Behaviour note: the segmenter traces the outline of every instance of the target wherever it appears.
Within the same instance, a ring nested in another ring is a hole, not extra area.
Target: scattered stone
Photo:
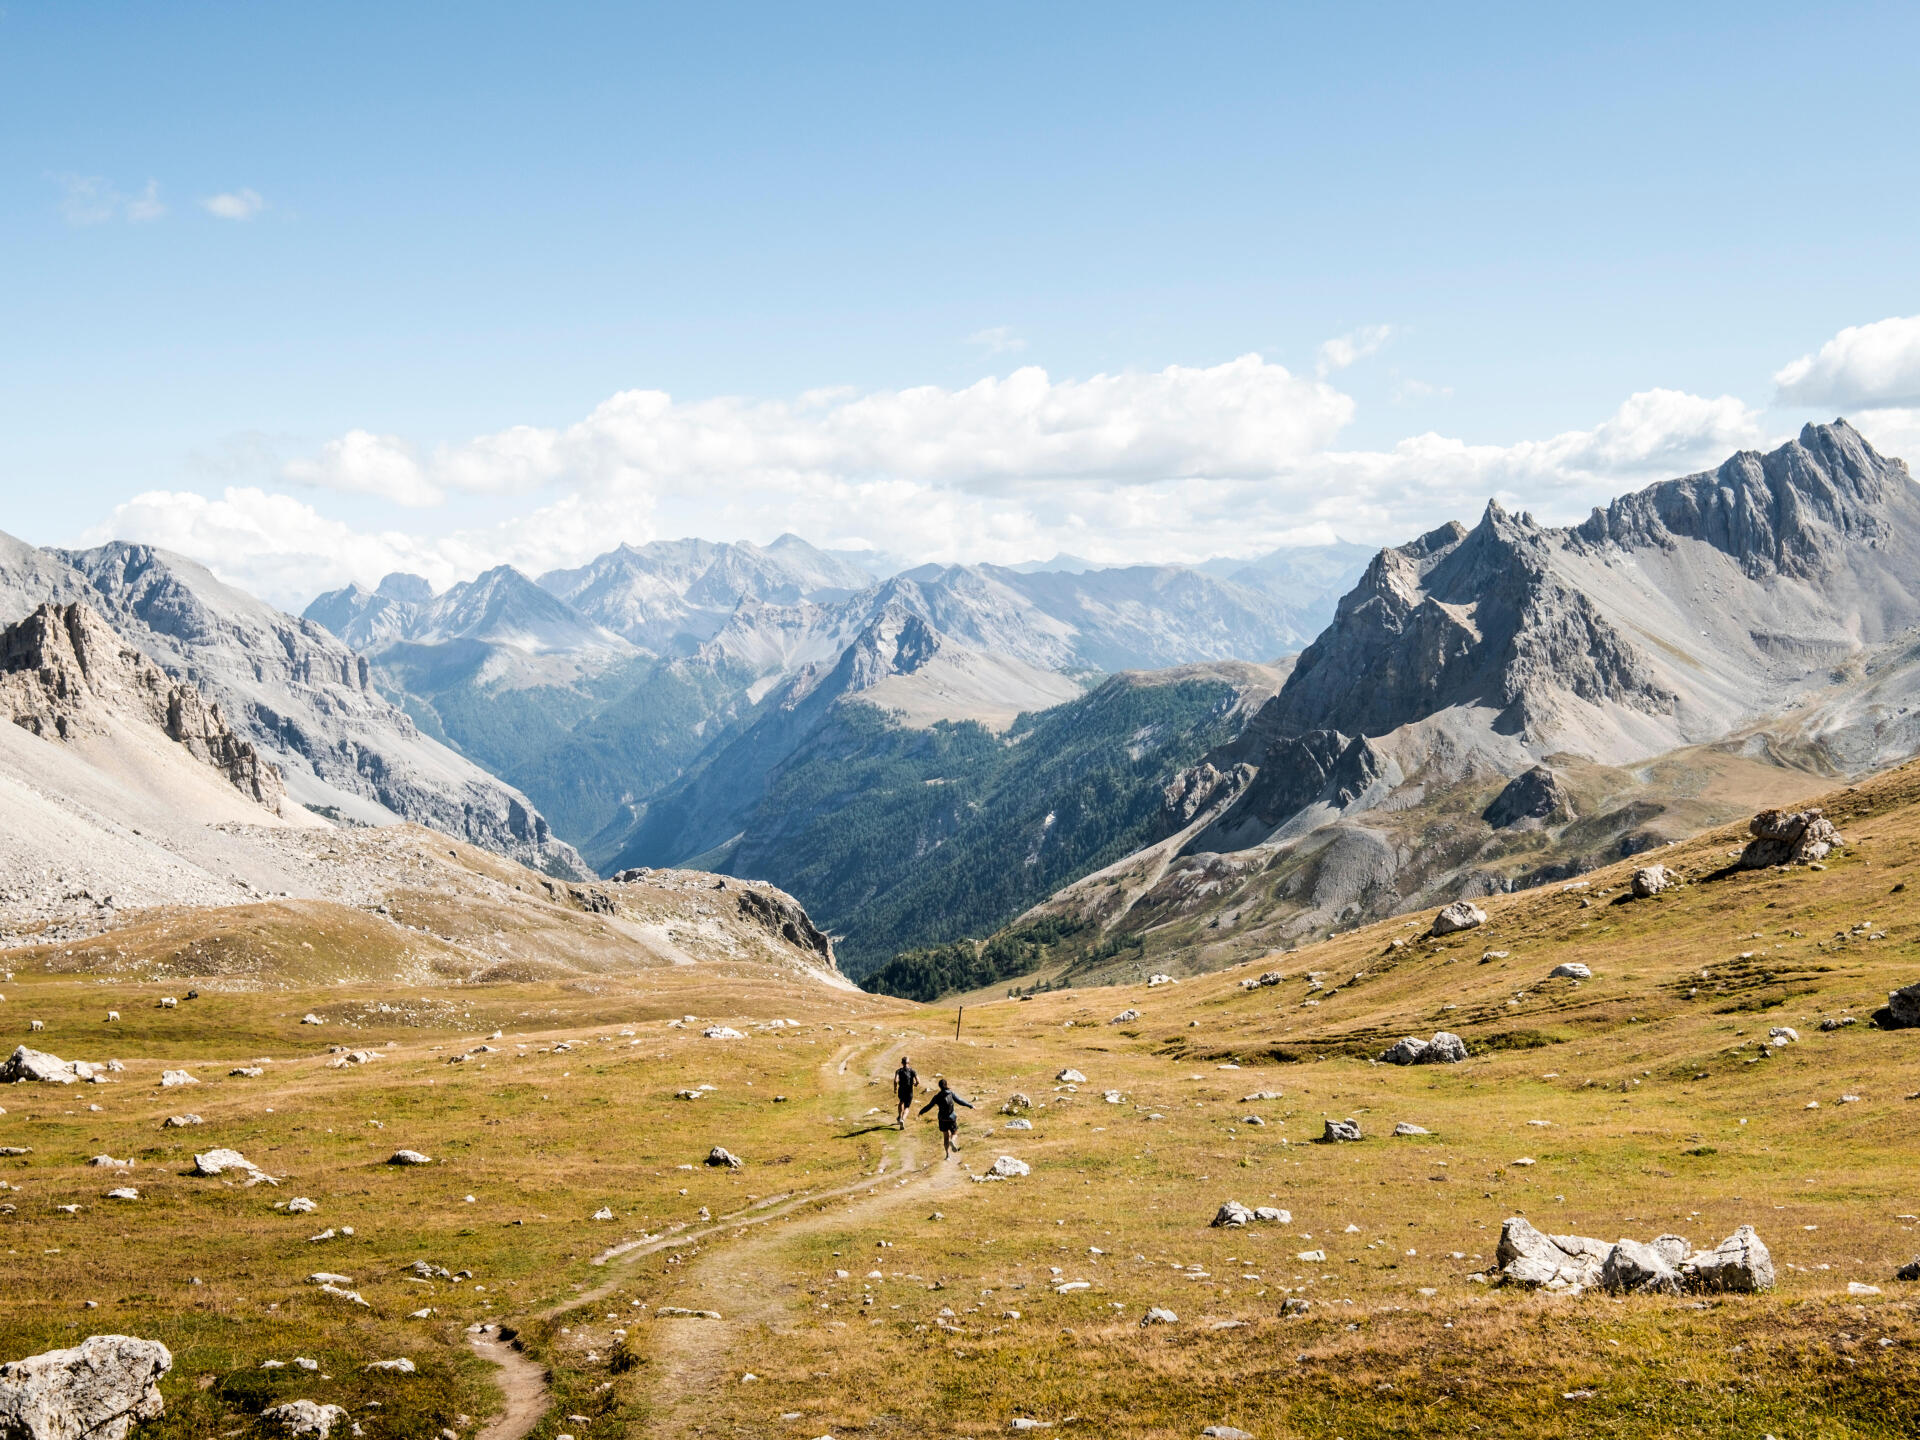
[[[1858,1022],[1854,1016],[1844,1016],[1839,1018],[1829,1017],[1822,1020],[1819,1027],[1824,1032],[1830,1032],[1854,1025]]]
[[[105,1198],[112,1199],[136,1201],[140,1199],[140,1195],[137,1189],[132,1187],[120,1187],[106,1192]]]
[[[1001,1113],[1011,1115],[1033,1109],[1033,1100],[1022,1092],[1016,1092],[1011,1095],[1003,1106]]]
[[[980,1175],[971,1177],[976,1183],[1022,1177],[1030,1174],[1030,1165],[1014,1157],[1002,1155],[996,1159],[987,1171]]]
[[[1139,1019],[1139,1013],[1136,1009],[1130,1008],[1115,1015],[1108,1023],[1113,1024],[1128,1023]]]
[[[117,1159],[109,1155],[103,1154],[91,1158],[86,1163],[92,1168],[132,1168],[135,1163],[132,1159],[124,1160]]]
[[[722,1025],[717,1025],[706,1028],[701,1032],[704,1038],[719,1040],[730,1040],[747,1038],[744,1034],[730,1027]]]
[[[1487,922],[1488,914],[1471,902],[1463,899],[1455,901],[1439,911],[1431,925],[1430,934],[1437,937],[1481,926]]]
[[[1395,1136],[1422,1136],[1432,1134],[1426,1128],[1407,1122],[1398,1122],[1391,1133]]]
[[[168,1117],[163,1123],[163,1128],[182,1128],[203,1124],[202,1118],[195,1114],[189,1113],[184,1115]]]
[[[36,1051],[22,1045],[16,1048],[4,1065],[0,1065],[0,1083],[18,1083],[29,1082],[69,1084],[82,1077],[77,1073],[75,1065],[49,1053]],[[33,1022],[36,1029],[40,1022]]]
[[[1287,1225],[1292,1224],[1292,1217],[1289,1211],[1280,1208],[1268,1206],[1261,1206],[1254,1209],[1254,1218],[1259,1221]]]
[[[613,1221],[615,1216],[611,1208],[603,1206],[592,1214],[591,1218],[596,1221]]]
[[[274,1184],[268,1176],[238,1151],[228,1148],[217,1148],[201,1154],[195,1154],[193,1170],[189,1173],[199,1177],[216,1177],[230,1170],[242,1171],[248,1178],[249,1186],[264,1180]]]
[[[5,1146],[0,1148],[0,1156],[9,1158],[26,1156],[32,1153],[32,1147],[18,1146]]]
[[[177,1070],[163,1070],[160,1082],[162,1087],[169,1088],[199,1084],[199,1080],[188,1071]]]
[[[372,1362],[362,1367],[364,1371],[411,1374],[416,1373],[416,1367],[409,1357],[400,1357]]]
[[[708,1166],[735,1169],[743,1168],[745,1161],[720,1146],[713,1146],[704,1163]]]
[[[1030,1120],[1023,1118],[1010,1119],[1005,1128],[1009,1130],[1018,1130],[1029,1131],[1033,1130],[1033,1124]]]
[[[1565,962],[1554,967],[1549,974],[1549,978],[1569,978],[1583,980],[1592,979],[1592,972],[1589,966],[1578,962]]]
[[[1173,976],[1162,973],[1157,973],[1148,978],[1147,985],[1151,988],[1178,983]]]
[[[304,1025],[314,1025],[316,1026],[326,1024],[325,1020],[313,1013],[309,1013],[302,1017],[300,1023]]]
[[[1323,1249],[1312,1249],[1299,1252],[1294,1256],[1296,1260],[1305,1263],[1325,1263],[1326,1255]]]
[[[347,1420],[347,1412],[336,1404],[318,1404],[312,1400],[301,1399],[277,1404],[263,1411],[260,1417],[289,1435],[314,1440],[327,1440],[334,1423]]]
[[[371,1308],[369,1304],[358,1292],[343,1288],[330,1283],[326,1283],[319,1286],[320,1292],[346,1300],[353,1304],[367,1308]]]
[[[1664,865],[1654,865],[1635,870],[1631,880],[1631,894],[1637,899],[1651,898],[1675,886],[1678,882],[1678,877]]]
[[[700,1318],[718,1321],[722,1318],[719,1312],[702,1309],[690,1309],[668,1306],[661,1306],[654,1311],[655,1317],[675,1318]]]
[[[428,1165],[434,1162],[423,1153],[410,1149],[398,1149],[386,1162],[391,1165],[402,1166],[411,1166]]]
[[[1178,1323],[1178,1317],[1176,1313],[1163,1307],[1150,1307],[1143,1316],[1140,1324],[1142,1328],[1152,1325]]]
[[[1201,1435],[1208,1440],[1256,1440],[1253,1434],[1235,1427],[1226,1425],[1210,1425],[1202,1430]]]
[[[1777,1047],[1797,1043],[1800,1038],[1797,1031],[1791,1027],[1783,1026],[1779,1026],[1769,1029],[1769,1044]]]
[[[1310,1312],[1312,1303],[1303,1297],[1293,1296],[1286,1298],[1283,1302],[1280,1312],[1281,1318],[1292,1318],[1304,1316]]]
[[[157,1383],[172,1367],[172,1355],[161,1343],[122,1335],[89,1336],[80,1345],[0,1364],[0,1435],[10,1440],[124,1440],[135,1424],[161,1416],[165,1408]]]
[[[1066,1068],[1058,1072],[1055,1077],[1056,1082],[1066,1084],[1081,1084],[1086,1083],[1087,1077],[1076,1069]]]
[[[1878,1295],[1882,1293],[1879,1287],[1858,1282],[1849,1282],[1848,1287],[1849,1295],[1862,1297]]]
[[[1398,1041],[1378,1057],[1381,1062],[1399,1065],[1409,1065],[1415,1063],[1423,1054],[1427,1048],[1427,1042],[1416,1037],[1408,1036]]]
[[[285,1208],[289,1213],[299,1214],[316,1212],[319,1206],[309,1197],[295,1197],[286,1203]]]
[[[1810,864],[1824,859],[1833,848],[1845,842],[1819,807],[1794,812],[1772,809],[1760,812],[1750,821],[1749,831],[1754,838],[1741,853],[1735,865],[1742,869],[1770,868],[1777,865]]]
[[[1253,1221],[1255,1215],[1251,1209],[1237,1201],[1229,1200],[1221,1205],[1210,1224],[1211,1227],[1241,1227]]]
[[[1343,1120],[1329,1120],[1325,1122],[1325,1130],[1321,1143],[1356,1142],[1362,1140],[1362,1134],[1358,1121],[1351,1118]]]
[[[1253,1092],[1241,1098],[1241,1103],[1246,1104],[1275,1101],[1285,1098],[1282,1091],[1267,1090]]]

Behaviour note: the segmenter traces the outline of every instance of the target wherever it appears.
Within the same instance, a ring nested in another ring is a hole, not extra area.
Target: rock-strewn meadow
[[[918,1007],[747,964],[400,988],[328,968],[326,935],[299,906],[248,918],[298,969],[231,980],[145,979],[134,955],[97,974],[65,945],[7,952],[0,1032],[12,1047],[123,1067],[91,1081],[0,1086],[1,1354],[29,1356],[112,1333],[162,1342],[173,1358],[143,1437],[285,1433],[288,1401],[340,1406],[331,1433],[368,1436],[965,1436],[1047,1426],[1068,1434],[1188,1437],[1214,1425],[1261,1436],[1912,1436],[1920,1410],[1920,1284],[1894,1278],[1920,1251],[1920,1031],[1875,1023],[1890,991],[1920,980],[1920,765],[1823,799],[1846,843],[1817,865],[1729,870],[1746,836],[1730,827],[1561,885],[1478,901],[1487,923],[1430,938],[1431,910],[1199,979],[968,1004]],[[1516,1215],[1542,1234],[1713,1247],[1747,1224],[1770,1252],[1771,1290],[1628,1293],[1501,1283],[1501,1227]],[[927,1118],[896,1132],[887,1081],[902,1052],[965,1095],[959,1161],[946,1164]],[[1464,1062],[1396,1065],[1375,1058],[1405,1036],[1463,1038]],[[164,944],[180,955],[182,926],[222,931],[220,911],[176,915]],[[1654,862],[1679,882],[1635,899],[1632,872]],[[237,1150],[251,1168],[191,1174],[214,1149]],[[1285,1217],[1210,1225],[1226,1201]],[[1327,1122],[1352,1119],[1363,1139],[1324,1144]],[[1003,1154],[1031,1173],[975,1182]],[[745,1164],[708,1166],[717,1145]]]

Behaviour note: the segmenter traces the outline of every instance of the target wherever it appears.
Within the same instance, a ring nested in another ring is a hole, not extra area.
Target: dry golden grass
[[[957,1041],[953,1011],[847,995],[749,968],[405,991],[356,984],[216,995],[152,1011],[160,986],[16,969],[0,1018],[9,1039],[43,1017],[45,1049],[130,1063],[118,1086],[0,1090],[0,1143],[34,1148],[3,1166],[9,1303],[0,1314],[0,1356],[11,1358],[106,1329],[156,1336],[178,1355],[158,1435],[239,1435],[270,1395],[345,1403],[370,1436],[473,1432],[497,1400],[463,1327],[505,1318],[552,1377],[553,1405],[536,1435],[988,1435],[1025,1415],[1080,1434],[1174,1437],[1229,1423],[1265,1439],[1419,1434],[1892,1436],[1920,1434],[1920,1289],[1890,1279],[1920,1248],[1920,1035],[1867,1024],[1890,987],[1920,979],[1920,875],[1920,766],[1830,798],[1850,847],[1825,870],[1715,875],[1739,840],[1729,829],[1645,857],[1683,870],[1691,883],[1654,901],[1621,901],[1628,865],[1588,877],[1591,889],[1496,897],[1488,927],[1434,943],[1399,921],[1173,987],[1067,992],[970,1008]],[[1474,1282],[1514,1212],[1550,1231],[1714,1241],[1748,1221],[1773,1249],[1781,1284],[1770,1296],[1626,1300],[1517,1294]],[[960,1164],[943,1164],[926,1121],[894,1133],[885,1081],[902,1049],[970,1097]],[[1369,1062],[1391,1038],[1445,1028],[1467,1037],[1475,1056],[1461,1066],[1397,1068]],[[192,1150],[231,1144],[286,1180],[278,1189],[183,1178]],[[1214,1231],[1206,1223],[1226,1198],[1290,1209],[1292,1224]],[[101,1151],[138,1160],[139,1203],[100,1199],[120,1179],[80,1163]],[[300,1277],[322,1268],[353,1276],[370,1310],[323,1301]],[[745,1041],[709,1041],[668,1021],[686,1013],[751,1031]],[[1016,1089],[1039,1101],[1031,1132],[1009,1131],[998,1106]],[[1359,1145],[1317,1145],[1325,1118],[1352,1116],[1368,1134]],[[460,1285],[403,1279],[415,1258],[476,1273]],[[970,1183],[999,1152],[1031,1162],[1027,1179]],[[369,1066],[328,1069],[327,1041],[384,1050]],[[191,1062],[206,1084],[159,1091],[159,1060]],[[359,1366],[404,1353],[421,1375],[373,1380]],[[266,1077],[227,1079],[224,1070],[259,1054],[277,1057]],[[713,1143],[748,1159],[740,1173],[698,1165]],[[380,1163],[403,1144],[441,1162],[416,1171]],[[1757,1044],[1780,1023],[1803,1038],[1763,1059]],[[499,1027],[503,1053],[445,1063]],[[258,1367],[297,1353],[323,1362],[314,1375]],[[1595,971],[1577,987],[1546,972],[1570,959]],[[299,1193],[322,1207],[296,1219],[270,1207]],[[190,1108],[206,1126],[163,1132],[159,1119]],[[1176,1325],[1140,1327],[1150,1304],[1176,1311]],[[337,1019],[319,1031],[296,1022],[322,1003]],[[1277,1317],[1289,1294],[1312,1302],[1305,1319]],[[1247,991],[1240,982],[1272,967],[1288,978]],[[1072,1091],[1052,1079],[1066,1065],[1089,1077]],[[723,1318],[652,1318],[665,1305]],[[1400,1119],[1434,1133],[1391,1138]],[[1822,1016],[1862,1022],[1823,1034]]]

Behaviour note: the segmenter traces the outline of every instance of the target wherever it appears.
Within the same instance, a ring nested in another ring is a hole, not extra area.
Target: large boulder
[[[1564,962],[1555,966],[1549,973],[1549,978],[1567,978],[1583,980],[1592,979],[1592,972],[1589,966],[1580,962]]]
[[[1666,891],[1678,883],[1678,877],[1664,865],[1654,865],[1636,869],[1631,880],[1631,892],[1635,899],[1647,899]]]
[[[1844,843],[1839,833],[1818,807],[1800,811],[1768,810],[1760,812],[1750,821],[1749,830],[1753,837],[1737,861],[1738,868],[1751,869],[1790,864],[1803,864],[1823,859],[1834,847]]]
[[[1614,1292],[1678,1294],[1681,1289],[1681,1276],[1673,1261],[1655,1245],[1622,1238],[1612,1249],[1603,1263],[1600,1282],[1604,1289]]]
[[[1463,899],[1453,902],[1438,912],[1431,926],[1430,933],[1435,936],[1442,936],[1484,925],[1488,918],[1486,913],[1471,902]]]
[[[20,1044],[4,1064],[0,1064],[0,1083],[15,1083],[32,1082],[70,1084],[79,1078],[74,1065],[49,1053],[36,1051]]]
[[[1401,1065],[1409,1065],[1415,1063],[1420,1059],[1427,1048],[1427,1042],[1416,1037],[1408,1036],[1398,1041],[1379,1056],[1380,1062]]]
[[[1326,1120],[1322,1143],[1358,1142],[1363,1138],[1361,1129],[1357,1120],[1350,1118],[1342,1120]]]
[[[1696,1252],[1682,1263],[1681,1269],[1688,1289],[1703,1292],[1757,1293],[1772,1288],[1775,1282],[1775,1270],[1769,1251],[1751,1226],[1743,1225],[1711,1251]]]
[[[1460,1037],[1449,1032],[1435,1032],[1425,1049],[1416,1059],[1417,1064],[1458,1063],[1467,1059],[1468,1053],[1465,1043]]]
[[[1920,1028],[1920,981],[1889,993],[1887,1010],[1894,1028]]]
[[[75,1348],[55,1351],[0,1365],[0,1436],[8,1440],[123,1440],[135,1424],[161,1415],[165,1407],[156,1382],[171,1369],[172,1357],[165,1346],[155,1341],[111,1334],[91,1336]]]
[[[1496,1262],[1505,1283],[1531,1288],[1542,1288],[1559,1291],[1584,1289],[1598,1283],[1611,1248],[1586,1236],[1551,1236],[1541,1233],[1521,1216],[1505,1220],[1496,1253]]]

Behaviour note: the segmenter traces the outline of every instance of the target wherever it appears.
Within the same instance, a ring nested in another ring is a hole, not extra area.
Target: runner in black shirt
[[[938,1089],[927,1105],[918,1112],[923,1115],[929,1110],[938,1108],[937,1122],[942,1136],[943,1146],[943,1158],[950,1157],[957,1152],[956,1136],[958,1123],[956,1106],[975,1108],[951,1089],[947,1080],[942,1076],[938,1081]]]
[[[907,1057],[903,1056],[899,1068],[895,1073],[894,1079],[897,1101],[896,1125],[904,1131],[905,1123],[918,1083],[918,1075],[911,1067]]]

